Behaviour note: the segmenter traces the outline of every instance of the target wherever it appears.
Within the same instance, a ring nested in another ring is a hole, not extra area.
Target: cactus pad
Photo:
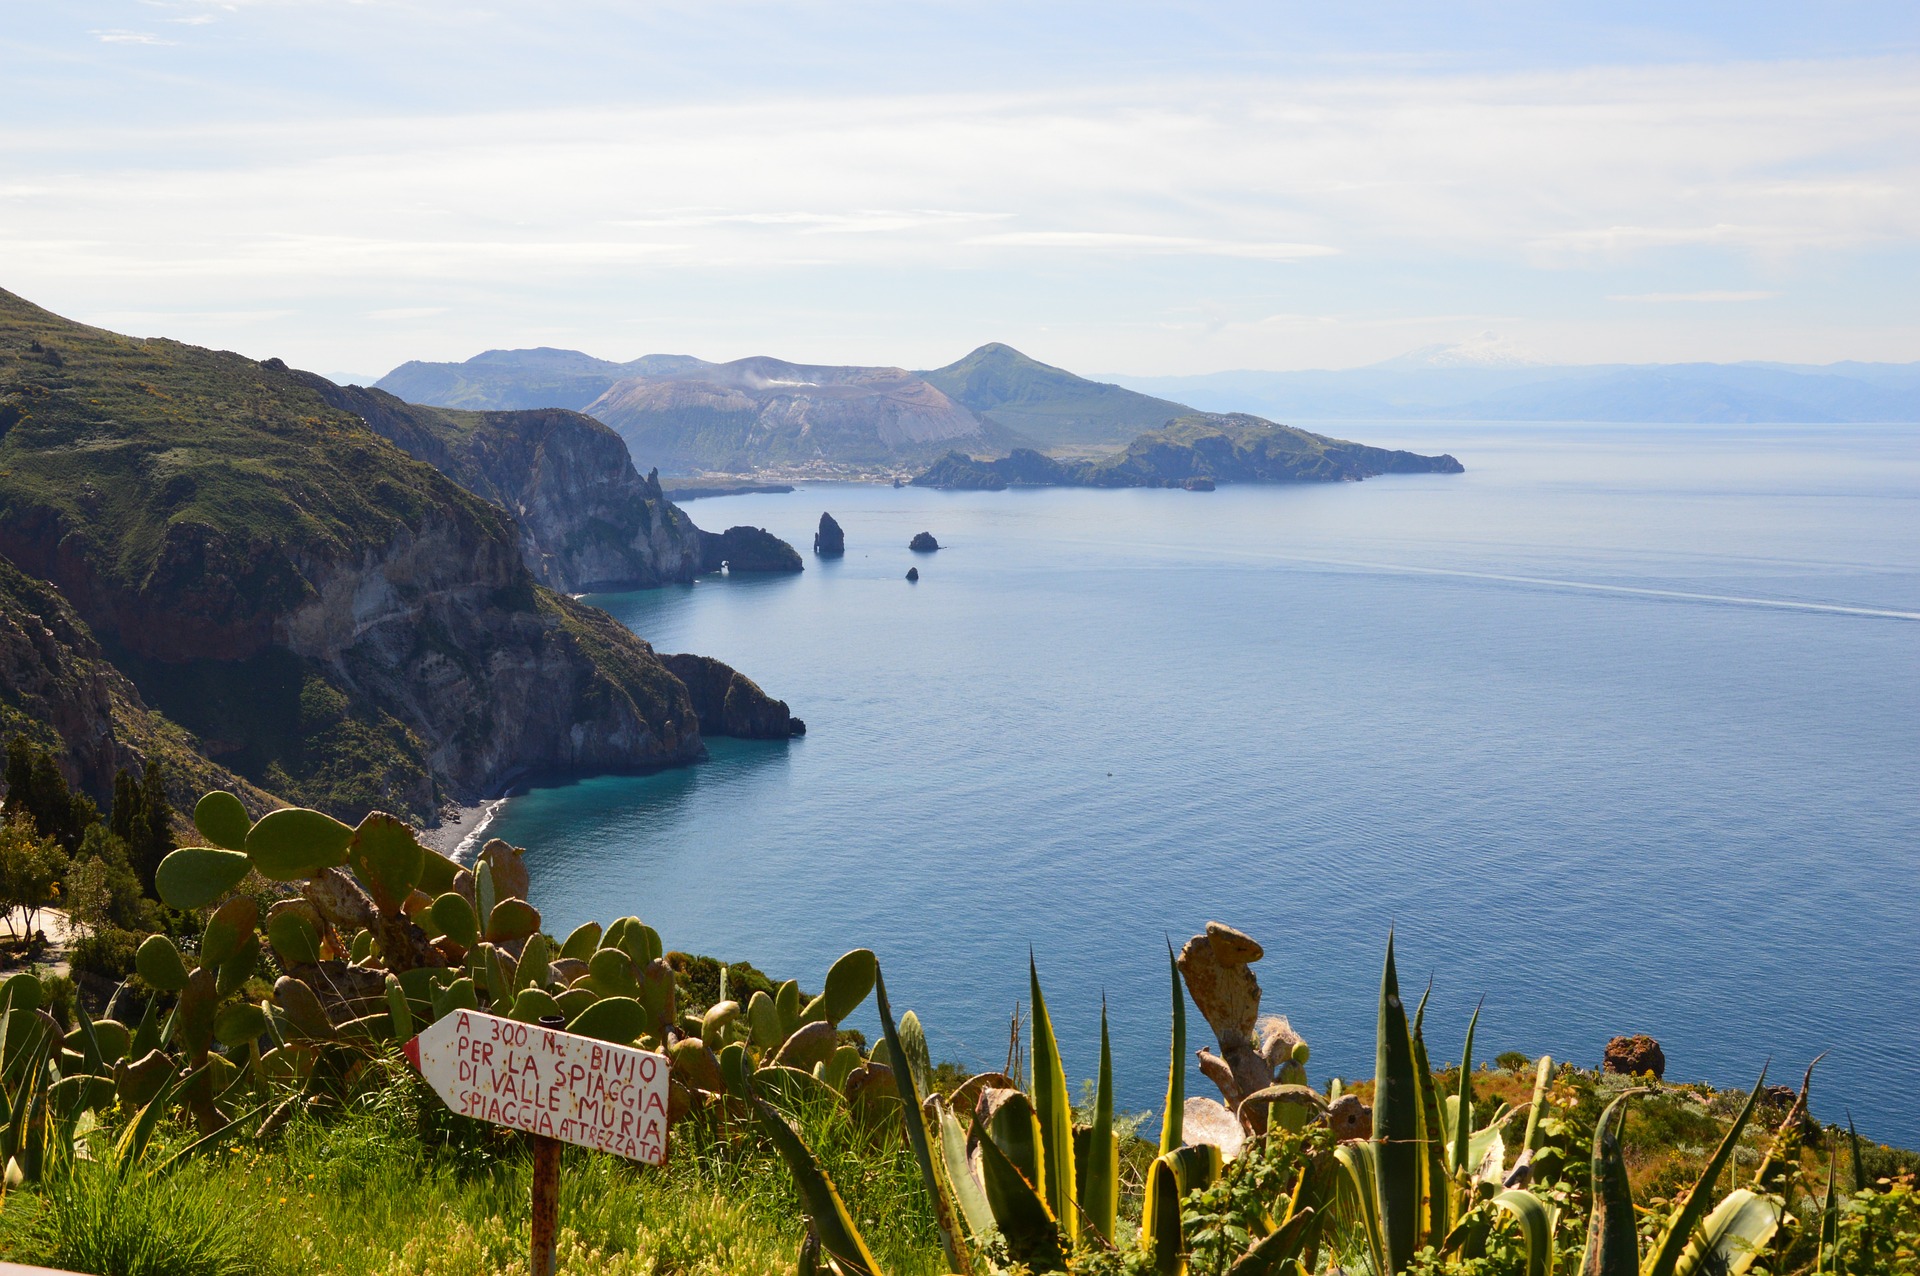
[[[156,869],[155,887],[162,900],[172,907],[185,910],[204,907],[232,889],[244,878],[251,864],[249,856],[243,852],[211,847],[184,847],[170,852]]]
[[[382,912],[390,916],[397,914],[422,875],[425,853],[411,827],[404,821],[383,812],[374,812],[366,816],[354,831],[347,852],[347,863]]]
[[[624,1044],[632,1041],[644,1031],[647,1025],[647,1013],[638,1001],[631,997],[603,997],[577,1015],[567,1026],[568,1032],[605,1041]]]
[[[289,881],[310,877],[325,868],[344,864],[355,830],[320,812],[302,808],[284,808],[265,815],[248,833],[246,851],[259,873],[272,880]]]
[[[213,846],[233,851],[245,851],[247,838],[253,823],[240,799],[228,791],[212,791],[203,796],[195,806],[192,816],[193,825]]]
[[[170,939],[163,935],[156,934],[148,937],[140,946],[136,953],[136,970],[144,981],[155,989],[177,993],[188,985],[188,973],[179,950]]]
[[[472,905],[460,894],[450,891],[439,896],[432,904],[429,913],[433,922],[445,936],[463,948],[471,948],[478,940],[478,924]]]

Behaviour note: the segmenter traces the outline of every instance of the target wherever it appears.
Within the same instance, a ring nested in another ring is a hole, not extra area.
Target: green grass
[[[387,1062],[377,1084],[346,1110],[298,1118],[264,1144],[237,1144],[156,1184],[123,1186],[91,1166],[59,1186],[15,1190],[0,1210],[0,1258],[135,1276],[294,1276],[298,1273],[488,1275],[526,1269],[530,1158],[521,1135],[452,1117],[406,1069]],[[668,1276],[768,1276],[791,1273],[804,1231],[791,1177],[772,1149],[757,1139],[729,1136],[695,1118],[676,1126],[669,1165],[655,1169],[568,1147],[561,1166],[561,1271]],[[819,1153],[892,1276],[928,1276],[944,1269],[916,1169],[894,1126],[883,1132],[864,1130],[838,1105],[795,1114],[804,1136]],[[192,1134],[178,1129],[170,1137],[183,1146]]]

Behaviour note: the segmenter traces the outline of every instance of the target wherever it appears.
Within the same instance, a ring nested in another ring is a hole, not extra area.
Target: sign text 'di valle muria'
[[[473,1011],[459,1010],[436,1021],[405,1046],[406,1055],[450,1109],[462,1115],[651,1164],[664,1164],[667,1150],[667,1060],[663,1055]]]

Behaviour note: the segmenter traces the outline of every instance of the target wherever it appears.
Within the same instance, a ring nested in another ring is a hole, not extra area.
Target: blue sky
[[[566,3],[503,5],[330,0],[0,0],[0,285],[86,322],[274,356],[323,371],[378,373],[407,358],[463,358],[486,347],[555,344],[622,359],[650,351],[932,367],[992,339],[1081,371],[1149,374],[1361,365],[1432,343],[1468,342],[1495,357],[1563,361],[1920,359],[1920,6],[1901,4],[1524,4]]]

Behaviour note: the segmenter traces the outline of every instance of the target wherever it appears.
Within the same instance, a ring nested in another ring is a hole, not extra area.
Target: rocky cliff
[[[338,386],[312,374],[295,374],[330,405],[359,417],[370,429],[512,515],[524,561],[539,583],[568,594],[653,587],[717,570],[732,549],[736,570],[801,571],[799,554],[756,529],[735,528],[723,533],[705,533],[663,493],[656,471],[640,477],[621,438],[600,421],[563,409],[470,412],[410,404],[382,390]]]
[[[688,654],[662,654],[661,661],[687,686],[704,735],[759,739],[784,739],[805,734],[806,726],[800,719],[792,717],[786,703],[768,696],[755,682],[723,662],[710,657]]]
[[[1205,491],[1214,483],[1355,481],[1384,474],[1459,473],[1465,468],[1451,455],[1428,456],[1334,439],[1246,415],[1194,413],[1138,437],[1124,452],[1096,460],[1060,460],[1021,448],[998,460],[982,460],[951,450],[912,481],[918,486],[995,490],[1013,486],[1184,487]]]
[[[644,644],[605,615],[544,589],[522,563],[521,535],[506,513],[388,443],[282,365],[160,340],[137,340],[71,323],[0,291],[0,554],[27,576],[50,582],[145,702],[186,730],[207,756],[281,796],[357,815],[371,805],[428,816],[446,799],[479,797],[517,774],[639,768],[688,761],[703,751],[689,693]],[[87,741],[113,732],[111,711],[78,680],[61,736],[77,744],[86,768]]]

